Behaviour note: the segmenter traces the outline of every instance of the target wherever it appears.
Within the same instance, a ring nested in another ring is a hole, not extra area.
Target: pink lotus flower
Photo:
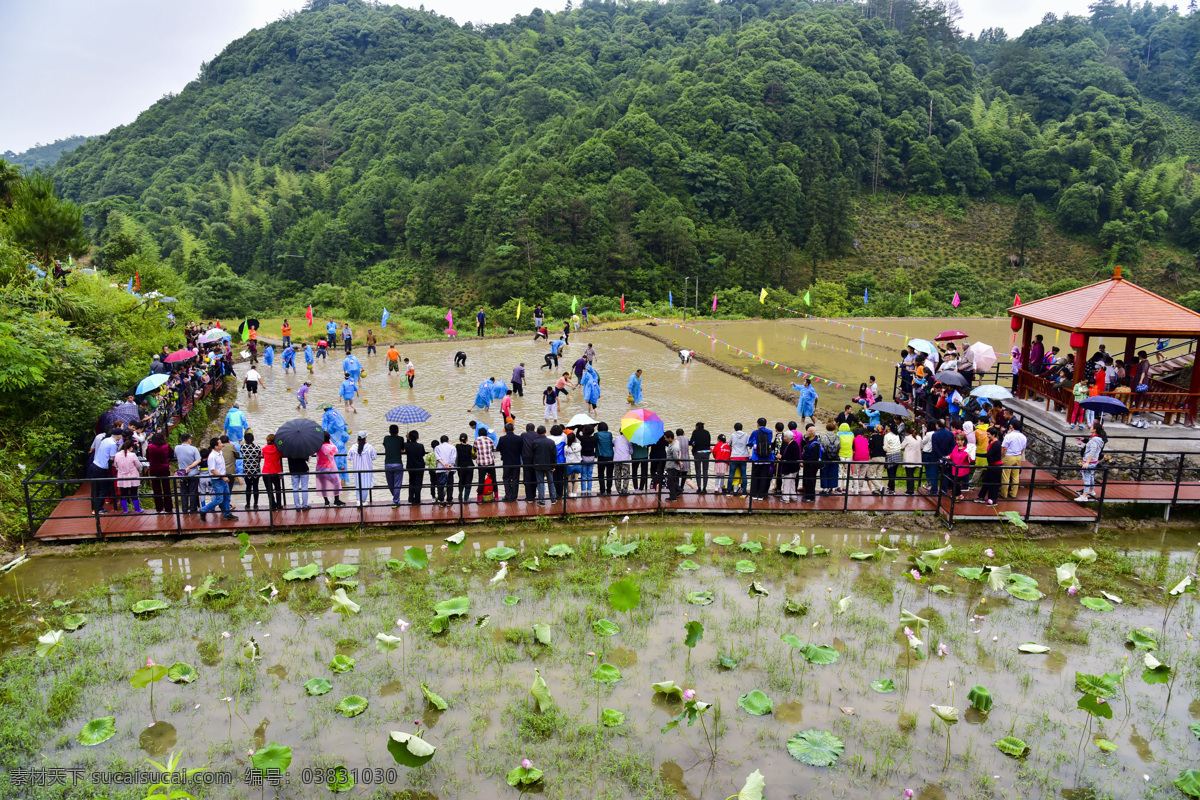
[[[410,626],[412,624],[402,618],[397,620],[396,624],[400,629],[402,633],[406,631]]]
[[[993,549],[989,548],[984,551],[984,555],[988,558],[994,558],[995,555]]]
[[[696,695],[695,689],[687,689],[683,691],[682,696],[685,701],[690,701],[694,699]]]
[[[905,789],[903,794],[904,798],[909,799],[914,797],[914,791],[911,789]]]
[[[230,638],[230,634],[227,630],[226,632],[222,632],[221,637],[224,639],[228,639]]]
[[[881,526],[880,531],[881,534],[886,533],[886,527],[882,527]]]
[[[189,595],[194,591],[194,587],[190,585],[185,585],[184,589],[183,590],[185,594]]]
[[[279,593],[277,589],[273,588],[270,593],[270,597],[272,598],[276,597]]]
[[[521,761],[521,767],[527,770],[533,767],[532,761],[527,758]]]
[[[906,636],[911,638],[914,634],[913,630],[907,626],[904,628],[904,632]]]
[[[914,569],[910,571],[914,579],[919,581],[921,577],[920,570]]]
[[[1078,590],[1076,586],[1072,586],[1068,588],[1068,594],[1072,596],[1076,594]]]
[[[501,568],[505,568],[507,566],[507,562],[505,561],[501,561],[500,560],[499,565]]]
[[[589,657],[595,657],[595,655],[594,651],[589,651],[585,654]]]
[[[944,543],[948,544],[950,541],[950,535],[951,534],[948,533],[944,534]]]
[[[937,653],[938,657],[944,657],[948,655],[948,646],[944,643],[939,642]]]
[[[156,664],[151,657],[147,657],[146,663],[145,667],[151,667],[156,666]]]
[[[448,546],[447,544],[443,544],[440,549],[444,552],[448,550]]]
[[[246,754],[250,757],[253,757],[255,752],[253,749],[248,749]]]

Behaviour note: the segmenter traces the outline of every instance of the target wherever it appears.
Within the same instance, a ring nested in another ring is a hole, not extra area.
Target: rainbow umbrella
[[[644,446],[652,445],[662,438],[664,431],[664,423],[654,412],[644,409],[636,409],[628,413],[621,419],[620,428],[622,434],[633,444]]]

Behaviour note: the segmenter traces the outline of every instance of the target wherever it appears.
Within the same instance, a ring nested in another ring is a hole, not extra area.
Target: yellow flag
[[[765,300],[767,296],[767,291],[764,287],[760,293],[760,304],[765,304]]]
[[[521,301],[519,298],[518,304],[518,308],[516,314],[516,319],[518,320],[520,319],[521,309]]]

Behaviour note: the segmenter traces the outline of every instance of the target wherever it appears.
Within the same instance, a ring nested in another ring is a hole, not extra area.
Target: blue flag
[[[133,291],[133,279],[132,276],[129,280],[127,287],[127,292],[132,293]]]
[[[669,307],[673,307],[673,294],[670,290],[669,293]]]
[[[383,310],[382,315],[381,328],[386,328],[387,322],[389,317],[389,313],[385,307]]]
[[[865,286],[864,291],[864,305],[868,304],[869,300],[868,299],[868,290]]]

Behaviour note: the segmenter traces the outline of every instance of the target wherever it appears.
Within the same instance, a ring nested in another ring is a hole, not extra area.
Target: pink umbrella
[[[174,363],[191,359],[197,355],[197,351],[186,349],[181,349],[170,354],[164,359],[165,363]]]
[[[452,337],[456,337],[459,333],[453,328],[448,328],[445,330],[445,334]]]
[[[965,351],[970,354],[977,372],[985,372],[997,363],[997,357],[994,350],[991,346],[981,342],[975,342]]]
[[[938,335],[934,340],[939,342],[944,341],[950,341],[967,338],[967,334],[958,330],[948,330],[950,331],[945,331]]]

